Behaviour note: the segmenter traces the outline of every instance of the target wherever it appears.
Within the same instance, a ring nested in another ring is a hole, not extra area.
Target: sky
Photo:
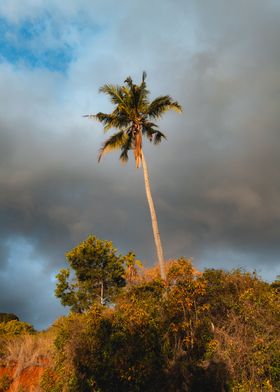
[[[93,234],[102,239],[111,240],[122,255],[133,250],[146,266],[154,265],[156,259],[149,213],[141,170],[136,169],[132,156],[127,165],[120,165],[117,153],[108,154],[97,164],[98,150],[105,137],[101,125],[81,116],[85,114],[113,111],[108,98],[97,91],[104,83],[121,84],[130,75],[138,84],[145,69],[151,99],[168,93],[183,106],[183,114],[167,113],[158,124],[168,138],[158,146],[143,144],[150,173],[152,190],[157,211],[165,258],[192,257],[196,269],[214,268],[255,270],[264,280],[273,281],[280,272],[280,156],[279,152],[280,130],[280,3],[276,0],[211,0],[141,0],[69,0],[63,3],[52,0],[1,0],[0,8],[0,312],[12,312],[39,329],[45,328],[66,311],[54,296],[56,277],[59,269],[67,267],[65,253]]]

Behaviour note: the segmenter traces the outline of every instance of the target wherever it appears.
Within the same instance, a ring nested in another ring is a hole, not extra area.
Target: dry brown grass
[[[53,344],[54,337],[52,333],[48,332],[44,332],[33,335],[20,335],[20,336],[7,339],[5,345],[5,354],[4,361],[6,366],[15,366],[16,370],[15,371],[14,377],[17,377],[23,370],[27,368],[36,366],[45,367],[49,366],[52,361],[54,353],[54,349]]]

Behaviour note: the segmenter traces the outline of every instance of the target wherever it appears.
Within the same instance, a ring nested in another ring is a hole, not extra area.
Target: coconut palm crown
[[[121,86],[118,85],[106,84],[101,87],[99,91],[108,95],[115,107],[112,113],[108,114],[100,112],[95,115],[88,115],[84,116],[97,120],[103,124],[105,133],[113,128],[119,130],[108,138],[103,144],[100,150],[98,160],[99,161],[104,154],[116,149],[120,149],[121,153],[120,158],[123,163],[127,162],[128,158],[128,151],[133,150],[137,169],[140,167],[142,158],[142,136],[146,136],[149,140],[155,144],[159,144],[165,136],[158,128],[154,121],[160,118],[163,114],[169,110],[182,111],[181,106],[168,95],[158,97],[151,102],[148,100],[149,92],[146,86],[146,73],[143,71],[142,82],[138,85],[134,84],[130,76],[124,82],[125,84]]]

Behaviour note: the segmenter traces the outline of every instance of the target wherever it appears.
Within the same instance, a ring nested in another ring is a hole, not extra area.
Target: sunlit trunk
[[[104,305],[105,301],[104,300],[104,284],[102,280],[100,290],[100,299],[101,305]]]
[[[164,261],[163,252],[158,225],[156,213],[151,193],[149,177],[147,165],[144,156],[143,152],[142,150],[141,155],[143,167],[144,179],[147,198],[150,210],[154,238],[155,242],[158,261],[160,268],[160,273],[162,280],[166,280],[165,264]]]

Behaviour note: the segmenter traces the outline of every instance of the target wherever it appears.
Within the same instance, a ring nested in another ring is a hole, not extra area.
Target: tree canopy
[[[98,239],[94,236],[89,236],[86,240],[66,254],[66,257],[70,268],[61,269],[57,276],[57,285],[55,293],[64,306],[70,306],[74,312],[81,312],[88,309],[93,303],[97,301],[103,304],[110,302],[118,292],[120,288],[125,285],[125,266],[127,261],[133,264],[134,254],[129,253],[125,256],[117,254],[117,249],[113,247],[112,242]]]

